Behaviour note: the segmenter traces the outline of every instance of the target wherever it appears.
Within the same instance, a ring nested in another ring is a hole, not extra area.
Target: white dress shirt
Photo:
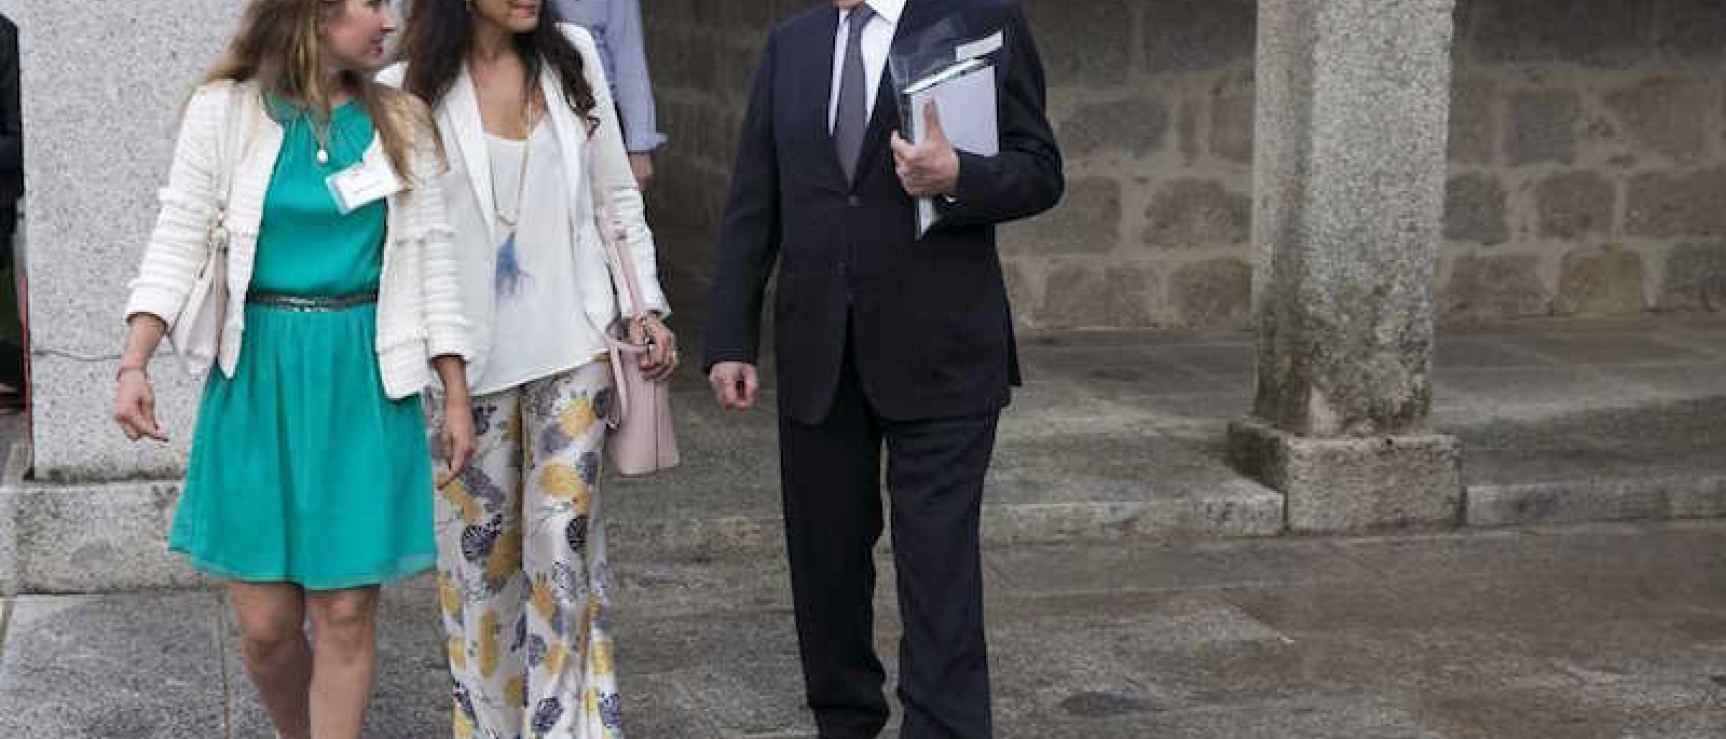
[[[866,4],[876,12],[862,32],[860,41],[867,85],[865,104],[872,117],[882,77],[884,73],[896,29],[907,0],[867,0]],[[832,62],[832,86],[828,116],[829,132],[833,131],[838,108],[844,60],[847,52],[846,46],[850,30],[849,25],[852,11],[844,11],[840,19]]]

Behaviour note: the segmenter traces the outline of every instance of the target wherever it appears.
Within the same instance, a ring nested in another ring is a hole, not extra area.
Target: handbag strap
[[[617,298],[628,305],[622,306],[624,315],[640,315],[642,303],[637,274],[633,264],[625,255],[620,244],[624,237],[621,231],[622,225],[609,222],[611,198],[609,192],[595,192],[595,220],[605,249],[608,266],[618,271],[625,292]],[[628,416],[631,400],[623,363],[626,359],[633,360],[647,349],[619,339],[607,331],[600,330],[608,346],[614,377],[614,383],[619,400],[617,413],[607,421],[614,429]]]
[[[634,262],[623,250],[620,242],[624,239],[623,224],[610,224],[614,230],[608,242],[608,250],[610,257],[620,271],[625,289],[626,296],[622,296],[629,304],[625,309],[625,315],[641,316],[645,309],[645,303],[641,295],[642,291]],[[610,211],[610,198],[608,193],[603,199],[606,211]]]
[[[221,154],[222,158],[217,171],[217,191],[218,195],[217,226],[225,229],[227,212],[232,199],[234,171],[237,167],[240,154],[240,115],[244,101],[244,92],[239,81],[231,84],[224,127],[224,144]]]

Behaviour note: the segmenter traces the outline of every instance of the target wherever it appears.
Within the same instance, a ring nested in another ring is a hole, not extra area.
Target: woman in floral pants
[[[603,519],[597,489],[615,368],[609,363],[607,333],[621,330],[653,349],[639,358],[644,377],[663,381],[677,366],[675,339],[661,319],[669,311],[656,275],[655,250],[593,39],[579,27],[558,24],[550,7],[508,0],[420,0],[411,6],[402,41],[403,62],[380,75],[432,105],[450,167],[444,183],[460,268],[463,312],[476,349],[469,371],[477,454],[467,474],[438,494],[436,515],[440,599],[454,689],[453,732],[458,739],[619,739],[620,704],[609,625]],[[604,238],[613,239],[640,279],[642,315],[622,315]]]
[[[455,736],[474,737],[478,726],[505,726],[524,719],[523,736],[618,736],[620,709],[609,624],[605,543],[597,484],[611,388],[610,365],[603,361],[475,400],[476,456],[467,474],[440,494],[437,509],[438,540],[456,545],[440,547],[438,585],[452,671],[456,676]],[[553,732],[585,722],[594,730]]]

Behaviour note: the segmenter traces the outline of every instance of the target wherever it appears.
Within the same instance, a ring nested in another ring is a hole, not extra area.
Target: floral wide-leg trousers
[[[454,736],[458,739],[620,739],[622,731],[606,586],[608,575],[598,483],[606,429],[604,418],[613,393],[610,364],[597,360],[570,371],[473,399],[477,444],[475,458],[465,474],[439,492],[436,513],[440,610],[447,637],[454,704]],[[442,398],[427,394],[432,433],[441,427]]]

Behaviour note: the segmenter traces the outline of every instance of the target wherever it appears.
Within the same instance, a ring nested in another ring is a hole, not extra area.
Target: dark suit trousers
[[[872,551],[882,532],[881,463],[885,444],[893,548],[904,633],[900,643],[900,697],[906,712],[899,736],[903,739],[984,739],[991,736],[991,705],[983,611],[979,518],[984,479],[994,446],[999,411],[965,417],[895,422],[878,416],[867,399],[848,348],[831,413],[817,425],[806,425],[780,414],[783,495],[797,627],[808,698],[823,739],[875,738],[890,713],[882,689],[885,673],[874,650],[872,605],[876,576]]]
[[[14,259],[13,240],[17,225],[18,215],[16,201],[0,202],[0,269],[10,268]]]

